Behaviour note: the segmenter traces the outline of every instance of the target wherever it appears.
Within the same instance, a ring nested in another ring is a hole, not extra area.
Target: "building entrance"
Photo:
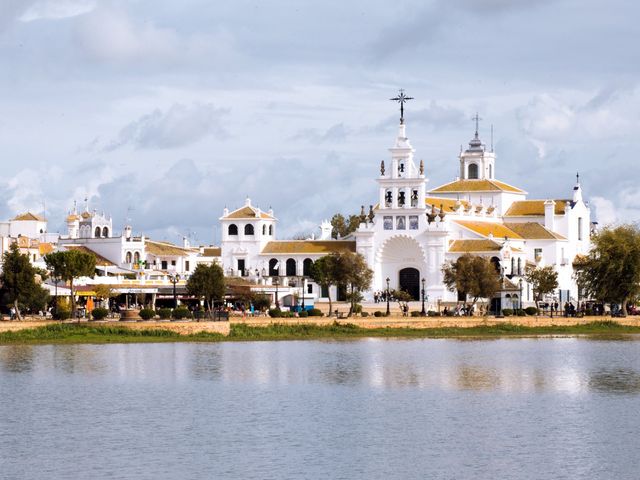
[[[420,300],[420,274],[418,270],[414,268],[405,268],[399,271],[399,284],[400,290],[405,291],[410,294],[413,300]]]

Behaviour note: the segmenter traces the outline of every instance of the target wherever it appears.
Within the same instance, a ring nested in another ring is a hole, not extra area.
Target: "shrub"
[[[524,309],[527,315],[536,315],[538,314],[538,310],[536,307],[530,306],[531,307],[527,307]]]
[[[383,315],[384,314],[380,311],[375,311],[373,315],[376,317],[382,317]]]
[[[411,311],[410,314],[411,317],[419,317],[421,316],[421,312],[419,311]]]
[[[301,310],[299,313],[299,317],[304,318],[309,316],[308,312],[305,310]]]
[[[162,308],[158,310],[158,314],[161,320],[162,319],[170,319],[172,316],[172,309],[168,308]]]
[[[156,314],[156,313],[153,309],[145,308],[139,312],[139,316],[144,320],[150,320],[154,318]]]
[[[436,311],[430,310],[427,312],[427,316],[432,317],[436,317],[441,315]]]
[[[527,315],[525,311],[521,309],[519,309],[514,312],[516,316],[525,316]]]
[[[502,314],[505,316],[510,316],[514,313],[513,309],[508,309],[502,309]]]
[[[308,315],[314,317],[319,317],[323,316],[323,314],[320,309],[315,308],[308,310]]]
[[[361,316],[364,317],[368,317],[369,315],[369,313],[365,311],[361,313]]]
[[[363,313],[362,312],[362,305],[360,304],[354,304],[352,313],[355,314]]]
[[[269,309],[269,311],[268,312],[270,317],[275,318],[279,318],[283,316],[283,312],[279,309]]]
[[[71,312],[69,309],[63,308],[59,308],[53,313],[53,318],[57,320],[66,320],[70,318],[71,316]]]
[[[109,313],[107,309],[105,308],[95,308],[91,313],[92,316],[94,320],[102,320],[107,317],[108,313]]]
[[[174,308],[172,315],[173,318],[177,320],[188,318],[191,318],[191,312],[185,307],[179,307],[175,309]]]

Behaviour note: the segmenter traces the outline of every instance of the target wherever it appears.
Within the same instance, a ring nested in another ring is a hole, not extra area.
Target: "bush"
[[[427,312],[427,316],[432,317],[436,317],[441,315],[436,311],[430,310]]]
[[[376,317],[382,317],[383,315],[384,314],[380,311],[375,311],[373,315]]]
[[[308,315],[314,317],[319,317],[323,316],[323,314],[320,309],[315,308],[308,310]]]
[[[172,309],[168,308],[162,308],[158,310],[158,314],[161,320],[162,319],[170,319],[172,316]]]
[[[365,311],[361,313],[361,316],[364,317],[368,317],[369,315],[369,313]]]
[[[309,315],[307,311],[305,310],[301,310],[299,313],[299,317],[304,318],[308,317]]]
[[[538,310],[536,307],[530,306],[531,307],[527,307],[524,309],[527,315],[536,315],[538,314]]]
[[[179,307],[175,309],[174,308],[172,315],[173,318],[177,320],[188,318],[191,318],[191,312],[185,307]]]
[[[145,308],[139,312],[139,316],[144,320],[150,320],[154,318],[156,314],[156,313],[153,309]]]
[[[502,309],[502,314],[505,316],[511,316],[513,314],[513,310],[511,309]]]
[[[91,313],[92,316],[94,320],[102,320],[107,317],[108,313],[109,313],[107,309],[105,308],[95,308]]]
[[[411,317],[419,317],[421,316],[421,312],[419,311],[411,311],[410,314]]]
[[[525,311],[521,309],[519,309],[514,312],[516,316],[525,316],[527,315]]]
[[[70,318],[71,316],[71,312],[69,309],[63,308],[59,308],[53,313],[53,318],[57,320],[66,320]]]
[[[362,305],[360,304],[354,304],[353,309],[353,314],[357,314],[362,313]]]
[[[278,308],[279,309],[269,309],[268,313],[270,317],[275,318],[279,318],[283,316],[283,312]]]

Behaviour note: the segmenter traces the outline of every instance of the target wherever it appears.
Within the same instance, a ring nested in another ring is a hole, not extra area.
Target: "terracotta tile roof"
[[[455,199],[432,197],[426,197],[425,200],[426,205],[430,206],[432,205],[439,209],[441,204],[445,212],[454,212],[456,209],[456,203],[459,201]],[[464,208],[468,207],[468,202],[460,200],[460,202]]]
[[[544,227],[544,226],[536,222],[516,223],[505,223],[505,226],[516,233],[523,238],[528,240],[545,239],[551,239],[566,240],[565,237]]]
[[[476,221],[454,220],[454,222],[484,237],[507,238],[522,240],[534,240],[547,239],[566,240],[563,236],[547,229],[542,225],[535,222],[517,223],[513,222],[509,223],[504,223]]]
[[[150,240],[146,240],[145,245],[146,252],[153,255],[158,256],[189,256],[189,251],[183,248],[177,246],[173,244],[165,242],[158,242]]]
[[[503,224],[495,222],[476,221],[460,220],[454,220],[454,222],[468,229],[481,236],[486,237],[492,236],[496,238],[503,238],[505,237],[513,239],[523,239],[520,235],[511,230]]]
[[[356,252],[356,241],[329,240],[293,240],[289,241],[269,241],[260,254],[283,254],[328,253]]]
[[[47,254],[52,252],[54,250],[54,246],[50,243],[40,243],[38,247],[40,255],[43,256]]]
[[[468,239],[464,240],[456,240],[452,241],[449,247],[449,252],[454,253],[481,252],[489,252],[493,251],[497,252],[501,250],[502,245],[492,240],[486,239]]]
[[[16,221],[45,221],[45,219],[41,216],[34,214],[30,212],[27,212],[22,214],[18,215],[11,220]]]
[[[221,255],[221,247],[205,247],[203,250],[203,255],[209,257],[220,257]]]
[[[511,204],[504,216],[544,216],[544,204],[545,200],[524,200],[522,201],[517,201]],[[556,215],[562,215],[565,213],[566,203],[571,201],[569,200],[562,199],[558,200],[554,200],[555,204],[554,211]]]
[[[68,250],[77,250],[86,253],[94,255],[96,259],[96,266],[101,266],[105,267],[114,266],[116,265],[104,257],[98,254],[94,251],[85,246],[79,245],[74,245],[68,244],[63,247]]]
[[[518,188],[496,180],[458,180],[441,186],[431,191],[433,193],[456,192],[490,192],[501,191],[513,193],[527,193]]]
[[[274,217],[264,212],[262,212],[250,206],[245,206],[241,208],[229,213],[228,215],[222,218],[231,219],[253,219],[257,218],[268,219],[273,219]]]

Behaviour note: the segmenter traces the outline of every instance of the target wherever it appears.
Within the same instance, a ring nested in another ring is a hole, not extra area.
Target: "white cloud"
[[[21,21],[26,22],[45,19],[60,19],[73,17],[87,13],[93,10],[96,6],[95,0],[39,0],[25,11],[20,18]]]
[[[137,148],[156,148],[161,149],[181,147],[196,142],[209,135],[222,139],[229,136],[221,121],[222,117],[228,114],[228,110],[216,108],[211,104],[194,103],[190,106],[175,104],[165,111],[158,109],[149,114],[144,115],[122,128],[117,138],[104,147],[106,151],[112,151],[125,145],[132,145]]]
[[[617,210],[615,205],[611,200],[601,197],[596,196],[591,199],[590,203],[595,209],[595,219],[601,227],[614,224],[618,221]]]

